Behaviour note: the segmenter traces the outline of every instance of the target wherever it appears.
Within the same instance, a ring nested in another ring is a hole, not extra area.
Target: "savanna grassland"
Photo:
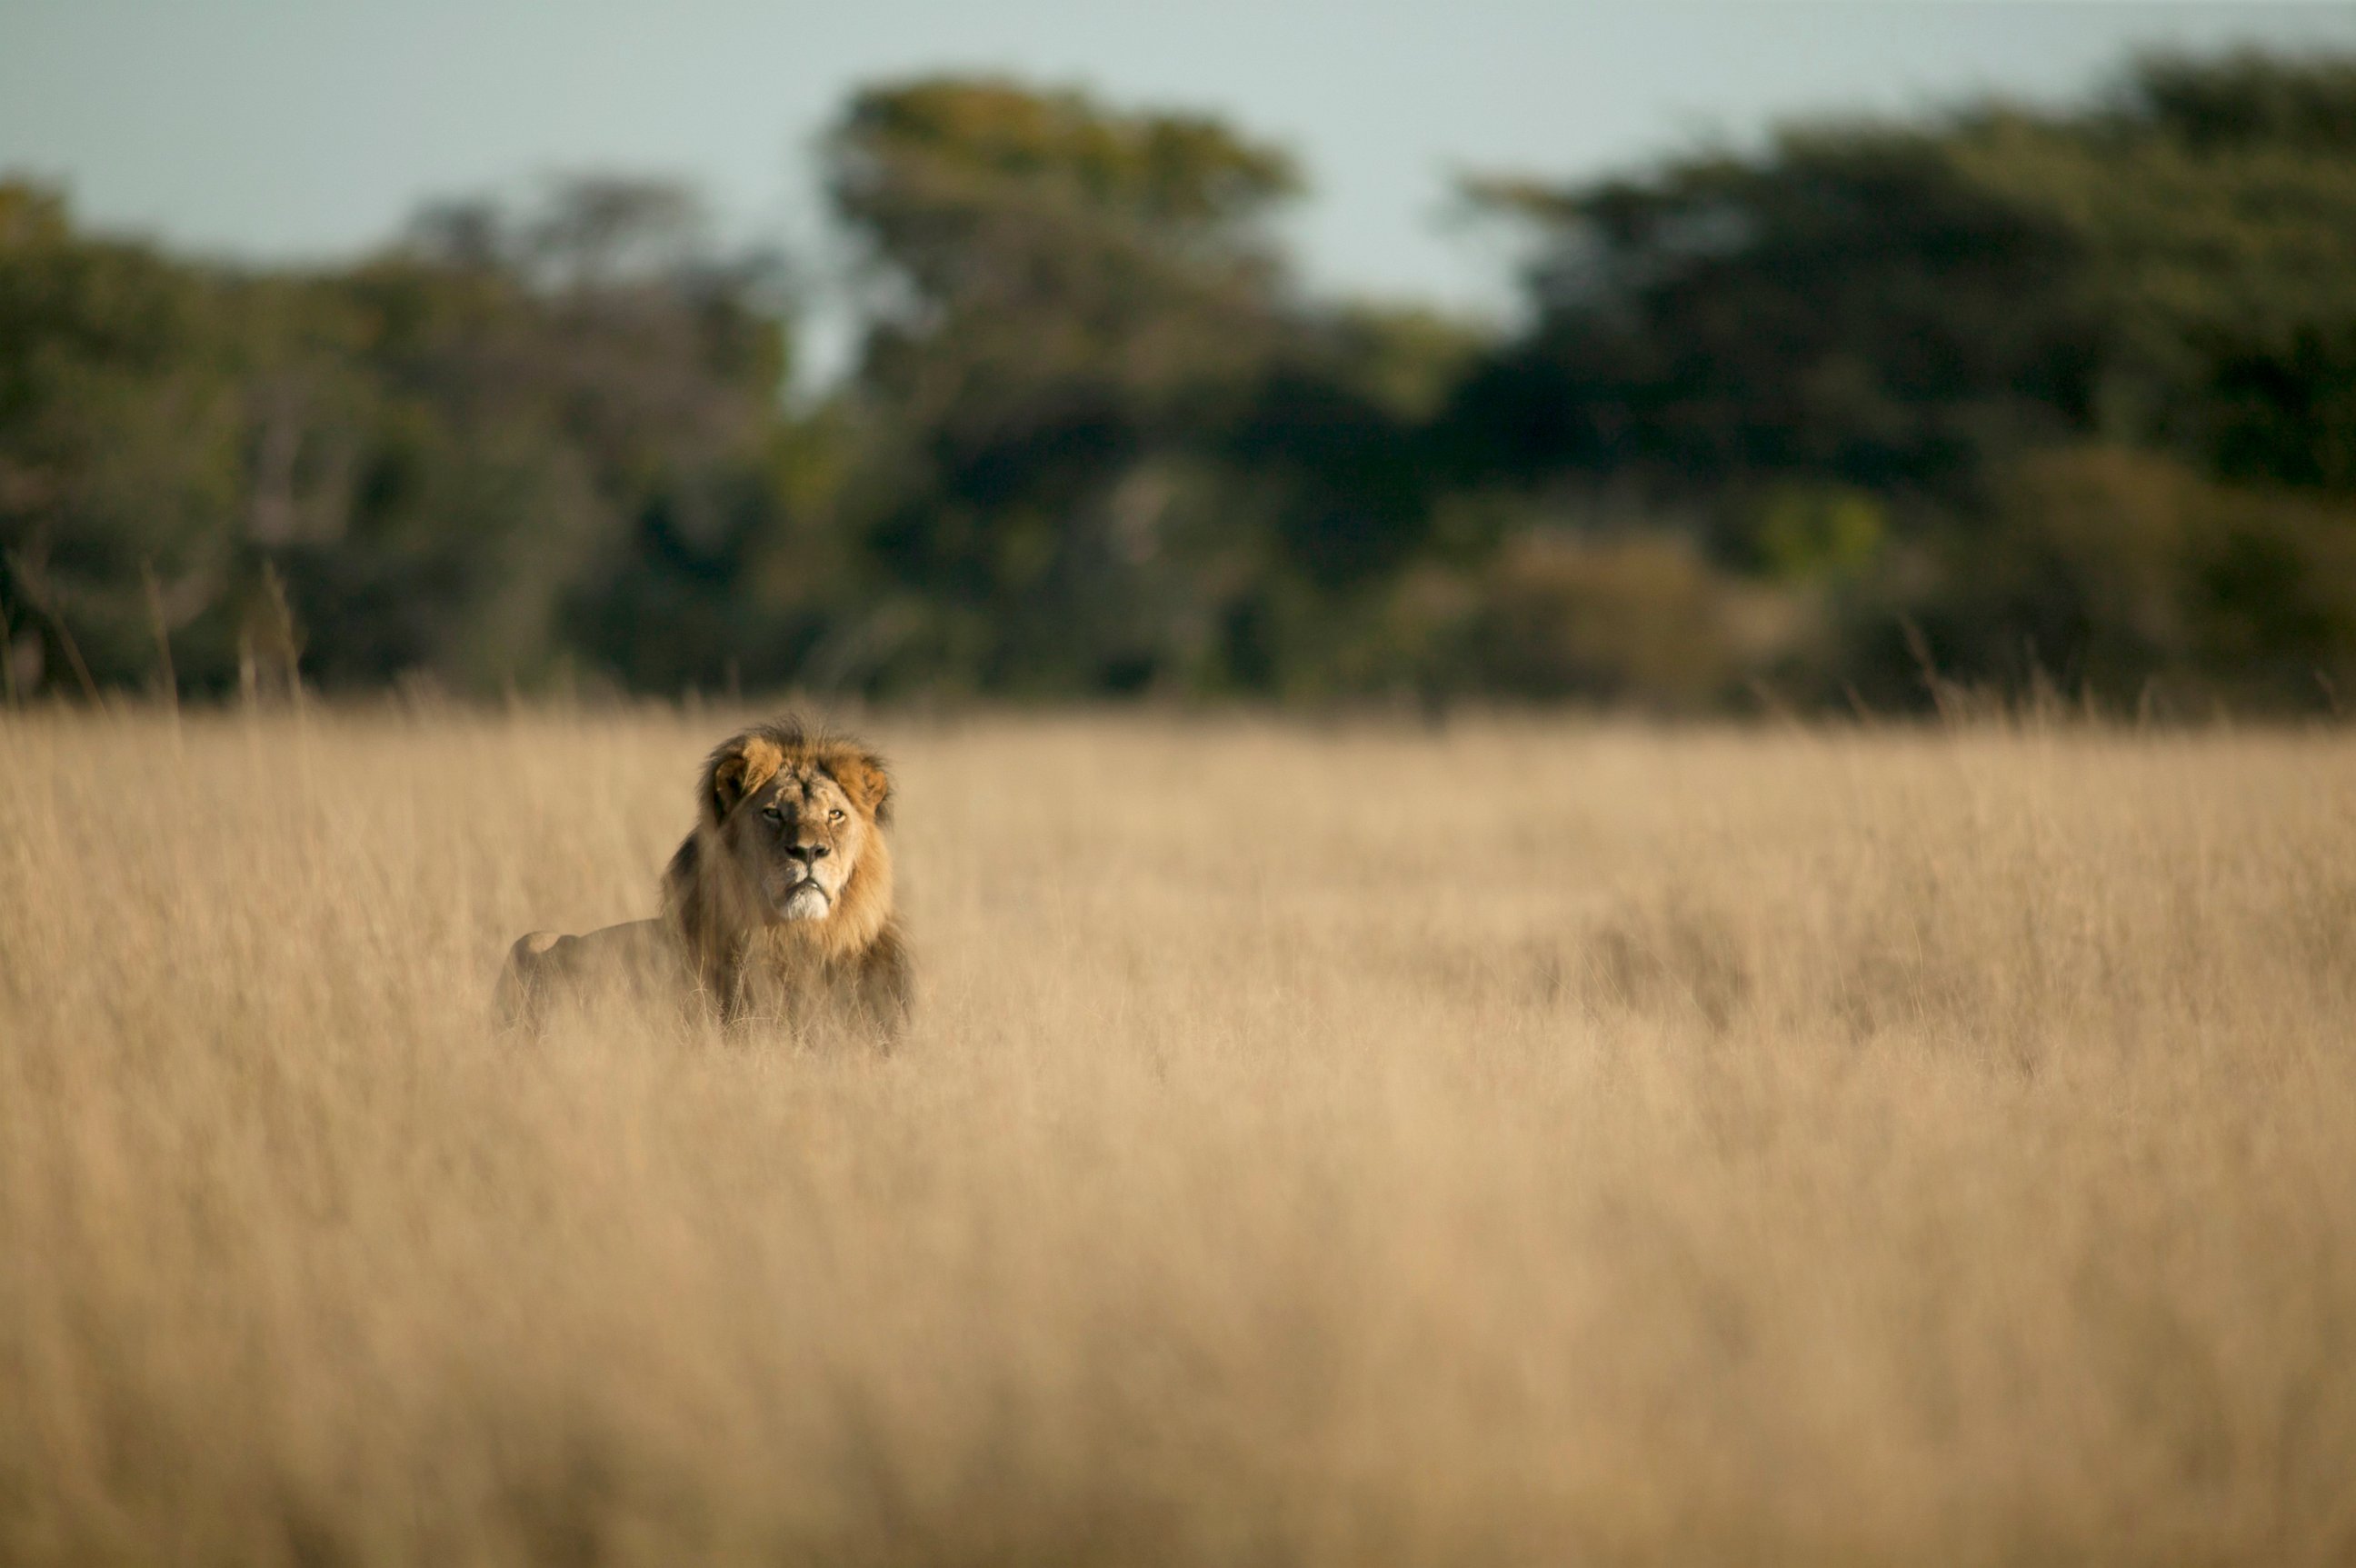
[[[2356,738],[2326,732],[1655,730],[1493,720],[1442,730],[1081,716],[872,725],[898,765],[901,882],[926,979],[914,1037],[889,1058],[801,1053],[644,1015],[568,1020],[537,1044],[491,1033],[485,1001],[509,939],[648,914],[701,757],[735,715],[313,714],[273,717],[30,714],[0,720],[0,1558],[12,1563],[1179,1564],[2348,1563],[2356,1538]]]

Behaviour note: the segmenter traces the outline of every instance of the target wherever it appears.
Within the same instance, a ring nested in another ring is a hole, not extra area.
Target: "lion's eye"
[[[829,815],[829,822],[841,822],[846,814],[841,808],[830,809]]]
[[[773,822],[777,822],[783,821],[783,813],[780,808],[774,804],[763,808],[761,814],[765,818]]]

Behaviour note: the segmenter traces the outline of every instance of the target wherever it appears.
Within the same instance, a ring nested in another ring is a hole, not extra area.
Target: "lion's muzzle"
[[[839,888],[829,885],[829,872],[839,877],[838,863],[831,863],[828,846],[805,842],[788,846],[780,871],[784,884],[773,898],[779,915],[787,920],[823,919],[830,911]]]

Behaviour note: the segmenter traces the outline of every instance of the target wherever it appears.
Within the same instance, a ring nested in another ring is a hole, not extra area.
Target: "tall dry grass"
[[[2349,1562],[2356,1545],[2356,742],[2319,735],[1674,733],[1497,723],[1426,734],[1068,719],[881,729],[901,767],[905,885],[927,981],[916,1038],[889,1060],[799,1055],[626,1016],[521,1044],[487,1032],[485,995],[509,937],[644,914],[714,719],[312,717],[303,720],[19,717],[0,727],[0,1557],[13,1563],[1202,1563]]]

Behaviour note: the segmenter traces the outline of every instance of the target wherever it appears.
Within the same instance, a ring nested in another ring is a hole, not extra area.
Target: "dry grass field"
[[[526,1044],[488,1032],[484,1004],[507,940],[651,912],[655,872],[685,825],[693,766],[734,714],[31,716],[0,719],[0,1559],[14,1563],[1188,1564],[2350,1563],[2356,1534],[2356,736],[2275,733],[1680,731],[1484,720],[1445,731],[1081,716],[873,725],[900,770],[902,886],[926,980],[914,1038],[890,1058],[820,1055],[610,1014]]]

